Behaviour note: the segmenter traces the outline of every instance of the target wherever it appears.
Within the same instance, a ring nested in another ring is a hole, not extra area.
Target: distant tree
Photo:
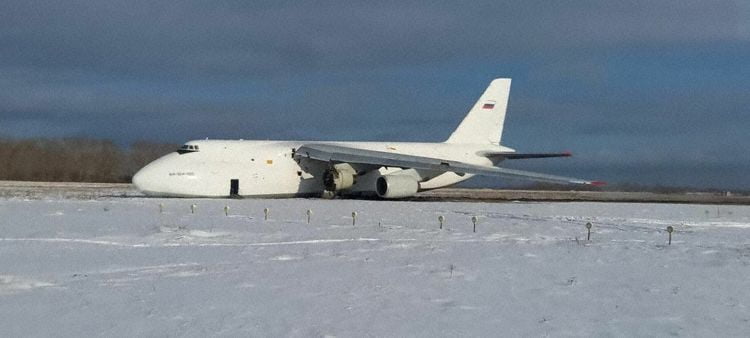
[[[135,172],[149,162],[177,148],[177,145],[146,142],[136,142],[128,149],[122,149],[109,140],[103,140],[79,138],[49,139],[33,139],[17,140],[5,138],[0,140],[0,180],[43,181],[98,182],[129,182]]]

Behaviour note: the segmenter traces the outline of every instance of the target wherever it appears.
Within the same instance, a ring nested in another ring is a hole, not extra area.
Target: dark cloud
[[[122,143],[145,139],[175,142],[202,137],[438,141],[445,139],[493,76],[514,77],[505,142],[522,150],[575,150],[580,156],[568,162],[535,162],[521,166],[573,171],[584,166],[614,180],[662,181],[666,177],[676,184],[716,185],[704,178],[714,171],[734,180],[720,182],[724,186],[750,187],[750,179],[734,173],[750,166],[750,156],[743,149],[749,124],[747,89],[750,83],[750,6],[740,1],[661,1],[487,2],[427,4],[415,1],[358,2],[212,1],[86,1],[46,2],[9,0],[0,5],[0,135],[19,137],[54,136],[91,136],[112,138]]]

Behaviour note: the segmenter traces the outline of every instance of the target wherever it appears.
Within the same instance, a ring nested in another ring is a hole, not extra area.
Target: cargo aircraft
[[[419,192],[453,185],[479,175],[569,184],[601,185],[601,182],[503,168],[496,166],[505,160],[570,156],[570,153],[519,153],[500,144],[508,101],[511,79],[500,78],[493,80],[456,129],[444,143],[388,142],[259,141],[241,140],[203,140],[189,141],[174,152],[164,156],[147,165],[135,174],[132,181],[139,190],[151,196],[196,197],[231,197],[376,196],[386,199],[407,198]]]

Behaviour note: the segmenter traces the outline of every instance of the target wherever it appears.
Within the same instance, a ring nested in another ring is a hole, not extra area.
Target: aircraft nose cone
[[[185,186],[181,180],[172,178],[170,172],[179,171],[179,168],[184,168],[184,163],[180,162],[179,154],[175,153],[170,153],[148,164],[135,173],[131,180],[132,184],[142,193],[149,196],[159,196],[175,194],[179,194]]]
[[[132,183],[137,189],[142,190],[142,186],[144,181],[143,174],[143,170],[139,170],[139,171],[135,173],[135,174],[132,178]]]
[[[148,167],[144,167],[135,174],[132,178],[132,182],[139,191],[146,193],[152,191],[150,182],[154,181],[149,177],[152,176],[148,173],[151,171]]]

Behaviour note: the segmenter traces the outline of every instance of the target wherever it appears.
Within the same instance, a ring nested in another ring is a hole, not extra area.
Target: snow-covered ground
[[[725,206],[582,203],[460,203],[295,199],[265,200],[201,200],[110,197],[96,200],[46,199],[40,200],[0,199],[0,330],[3,336],[216,336],[548,336],[748,336],[750,332],[750,206]],[[675,226],[672,245],[667,245],[667,225]],[[591,241],[586,241],[585,222],[593,222]],[[471,216],[478,216],[477,232],[472,232]],[[444,230],[438,229],[438,215],[445,216]],[[263,208],[270,208],[270,220],[264,220]],[[311,223],[306,222],[306,209],[312,209]],[[353,227],[351,211],[359,213]],[[224,215],[224,205],[230,206],[229,217]]]

